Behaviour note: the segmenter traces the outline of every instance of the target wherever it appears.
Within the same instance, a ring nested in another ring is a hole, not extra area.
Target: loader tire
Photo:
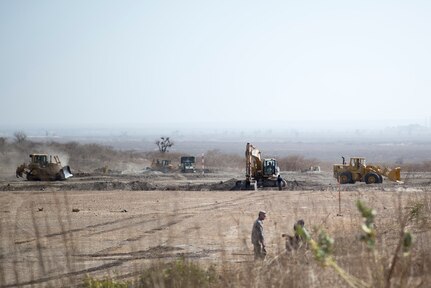
[[[365,175],[365,180],[366,184],[372,184],[381,183],[380,180],[379,175],[375,174],[377,173],[370,172]]]
[[[352,174],[349,172],[342,172],[339,176],[339,183],[342,184],[346,184],[351,183],[352,179]]]
[[[383,179],[382,175],[379,174],[378,176],[379,178],[379,183],[383,183]]]

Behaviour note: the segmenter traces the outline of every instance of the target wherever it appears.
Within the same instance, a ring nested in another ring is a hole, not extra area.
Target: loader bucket
[[[67,179],[73,176],[73,174],[72,174],[69,166],[64,166],[61,171],[64,177],[64,179]]]
[[[399,182],[400,180],[400,172],[401,168],[400,167],[396,167],[398,168],[395,168],[390,171],[387,176],[389,180],[396,182]]]

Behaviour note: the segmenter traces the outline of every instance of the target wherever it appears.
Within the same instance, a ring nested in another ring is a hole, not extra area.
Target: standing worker
[[[265,243],[263,231],[263,221],[266,217],[266,212],[264,211],[260,211],[257,220],[254,222],[251,235],[251,241],[254,247],[254,256],[255,260],[261,259],[262,260],[264,259],[267,253],[265,247]]]

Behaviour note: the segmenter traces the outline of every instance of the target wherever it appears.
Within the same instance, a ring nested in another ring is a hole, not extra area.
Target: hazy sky
[[[395,120],[417,121],[420,125],[431,121],[431,1],[344,1],[201,1],[23,1],[2,0],[0,4],[0,89],[1,104],[0,124],[24,125],[29,124],[44,126],[49,123],[111,125],[206,122],[233,123],[263,123],[274,127],[279,123],[310,121],[316,125],[332,120],[346,121],[353,119],[359,122],[368,119],[380,121]]]

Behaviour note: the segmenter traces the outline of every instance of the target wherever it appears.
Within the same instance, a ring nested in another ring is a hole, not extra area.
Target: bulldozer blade
[[[25,164],[20,165],[18,168],[17,166],[16,172],[16,176],[17,178],[22,177],[26,167]]]
[[[62,169],[62,174],[64,175],[64,179],[67,179],[73,176],[73,174],[72,174],[69,166],[64,166]]]

